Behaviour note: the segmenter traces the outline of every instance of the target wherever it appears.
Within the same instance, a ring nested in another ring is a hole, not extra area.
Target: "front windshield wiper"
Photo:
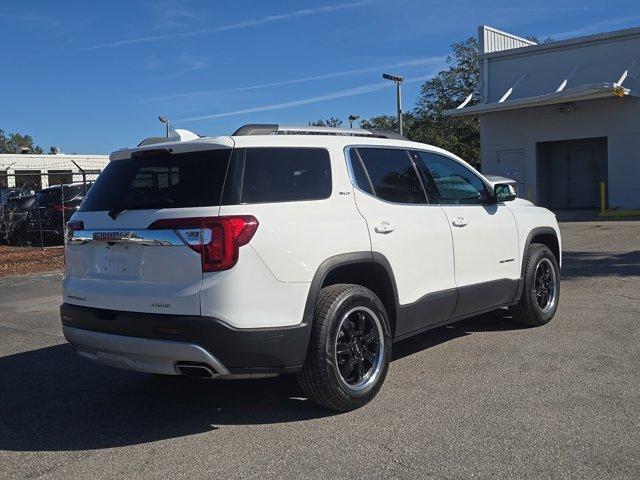
[[[157,208],[172,206],[175,202],[171,199],[147,199],[139,200],[129,203],[124,202],[118,207],[111,209],[107,214],[114,220],[123,212],[127,210],[134,209],[139,209],[142,207],[150,207],[148,208],[159,207]]]

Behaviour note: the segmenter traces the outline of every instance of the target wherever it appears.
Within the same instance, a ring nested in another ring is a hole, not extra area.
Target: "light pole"
[[[353,128],[353,122],[359,119],[360,117],[357,115],[353,115],[353,114],[349,116],[348,119],[350,126],[350,128]]]
[[[164,123],[165,125],[165,135],[168,139],[169,138],[170,124],[169,120],[165,117],[163,116],[159,116],[158,118],[160,122]]]
[[[401,85],[404,80],[404,77],[388,74],[383,74],[384,79],[392,81],[396,83],[397,97],[397,107],[398,127],[398,131],[401,136],[403,134],[402,111]]]

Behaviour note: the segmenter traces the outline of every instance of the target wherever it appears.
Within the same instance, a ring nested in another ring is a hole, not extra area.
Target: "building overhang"
[[[589,84],[537,96],[508,100],[483,104],[479,104],[466,107],[461,106],[455,109],[450,109],[443,112],[444,116],[453,116],[474,115],[486,113],[550,105],[605,98],[632,96],[636,97],[640,96],[638,92],[625,88],[614,83],[604,82],[602,83]]]

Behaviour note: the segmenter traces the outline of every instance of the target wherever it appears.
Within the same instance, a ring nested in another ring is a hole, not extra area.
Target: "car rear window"
[[[7,203],[7,208],[12,209],[22,209],[31,207],[35,200],[35,194],[30,196],[25,196],[13,198],[10,198]]]
[[[112,161],[99,176],[81,205],[79,211],[107,211],[115,209],[135,210],[157,208],[177,208],[219,205],[230,156],[231,148],[196,152],[192,152],[176,154],[162,153],[146,157]]]
[[[80,196],[81,198],[85,193],[85,188],[87,192],[91,188],[91,184],[87,182],[86,187],[82,185],[64,186],[64,200],[66,201],[74,199]]]
[[[242,184],[241,203],[256,203],[279,202],[326,199],[331,195],[331,171],[329,155],[327,150],[318,148],[247,148],[245,156],[244,174]]]
[[[85,185],[65,185],[63,188],[59,187],[47,188],[42,190],[36,194],[36,201],[39,206],[45,206],[53,204],[58,204],[71,201],[83,196],[85,191]],[[90,184],[87,182],[86,190],[90,189]]]
[[[61,195],[61,188],[53,188],[51,189],[44,189],[37,193],[36,198],[37,204],[41,206],[50,204],[55,203],[60,203],[62,198]]]

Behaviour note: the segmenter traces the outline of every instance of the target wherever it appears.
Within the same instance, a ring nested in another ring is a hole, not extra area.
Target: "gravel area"
[[[31,247],[23,247],[0,245],[0,277],[47,272],[58,270],[61,271],[64,263],[62,246],[41,248]]]

